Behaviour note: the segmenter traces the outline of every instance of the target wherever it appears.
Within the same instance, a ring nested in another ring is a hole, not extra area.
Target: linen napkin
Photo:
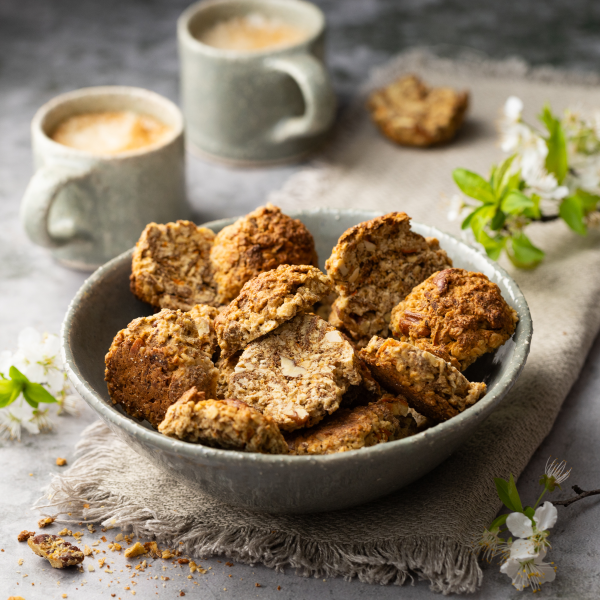
[[[531,227],[532,241],[547,252],[546,260],[534,271],[520,271],[504,264],[521,287],[530,305],[535,330],[528,365],[507,399],[466,444],[430,474],[401,491],[364,506],[327,514],[295,515],[259,514],[233,508],[191,491],[145,461],[98,422],[84,431],[79,447],[81,456],[67,474],[55,477],[41,502],[46,512],[68,509],[76,520],[106,521],[173,546],[182,541],[186,552],[196,556],[223,554],[236,560],[276,568],[293,567],[300,575],[358,577],[362,582],[402,584],[416,577],[430,580],[432,590],[445,593],[476,591],[483,576],[470,547],[500,508],[492,477],[518,476],[550,429],[600,327],[600,233],[591,231],[587,237],[578,237],[560,221]],[[600,105],[598,78],[575,75],[547,68],[532,69],[518,60],[496,62],[474,56],[457,60],[441,59],[421,50],[400,55],[375,73],[342,122],[342,130],[324,154],[320,164],[298,174],[269,199],[286,210],[317,206],[368,208],[383,211],[402,210],[417,220],[456,233],[458,227],[445,218],[450,197],[455,191],[451,170],[460,166],[486,175],[491,164],[504,158],[497,144],[495,122],[508,95],[518,95],[525,103],[525,117],[530,123],[547,100],[556,112],[574,106],[590,110]],[[472,102],[468,119],[456,142],[438,149],[401,149],[380,136],[363,108],[366,92],[408,72],[415,72],[431,84],[470,89]]]

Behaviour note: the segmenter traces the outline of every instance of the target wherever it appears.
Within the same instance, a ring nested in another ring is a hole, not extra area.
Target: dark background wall
[[[497,58],[518,55],[534,64],[548,63],[580,70],[597,70],[600,66],[600,1],[579,0],[316,0],[325,12],[330,25],[329,58],[338,92],[349,92],[358,80],[364,78],[369,67],[383,61],[389,55],[409,46],[418,45],[438,46],[442,54],[454,54],[461,47],[470,47]],[[33,77],[38,81],[37,89],[48,97],[60,91],[90,85],[116,83],[143,84],[153,77],[155,90],[175,98],[177,94],[177,63],[175,25],[177,17],[190,2],[186,0],[0,0],[0,96],[8,84],[26,87]]]

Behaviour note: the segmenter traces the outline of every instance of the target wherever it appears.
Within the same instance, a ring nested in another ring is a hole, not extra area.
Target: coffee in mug
[[[147,223],[154,221],[160,223],[189,218],[189,210],[185,192],[183,121],[182,113],[172,102],[150,91],[133,87],[107,86],[82,89],[57,96],[39,109],[32,122],[32,140],[36,170],[25,192],[21,207],[21,216],[26,231],[33,243],[50,248],[55,258],[66,266],[91,271],[134,245]]]
[[[181,71],[181,96],[186,125],[186,142],[191,151],[235,165],[249,166],[281,163],[301,159],[314,150],[324,141],[335,117],[335,97],[324,61],[325,17],[318,7],[303,0],[203,0],[188,8],[177,21]]]
[[[110,112],[84,113],[70,116],[60,123],[50,136],[54,141],[69,147],[89,152],[98,155],[113,155],[159,144],[168,138],[173,129],[150,115],[136,113],[132,111],[114,111]]]
[[[250,52],[273,48],[279,48],[295,44],[308,37],[308,32],[285,22],[281,18],[266,16],[260,13],[251,13],[246,15],[218,22],[199,36],[199,41],[213,47],[226,50],[245,51]]]

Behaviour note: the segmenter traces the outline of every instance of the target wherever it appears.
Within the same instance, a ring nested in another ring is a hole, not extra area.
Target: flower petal
[[[533,558],[537,558],[539,555],[539,550],[537,550],[534,542],[528,539],[517,539],[512,545],[510,551],[510,558],[522,561],[529,560]]]
[[[550,502],[546,500],[543,505],[537,508],[534,515],[534,520],[539,531],[544,531],[551,528],[555,525],[557,518],[557,508]]]
[[[510,96],[506,101],[504,108],[504,113],[507,118],[511,120],[516,121],[520,119],[523,108],[523,103],[518,97],[514,96]]]
[[[507,527],[514,536],[521,538],[527,538],[533,535],[533,529],[531,520],[525,515],[521,513],[511,513],[507,518],[506,523]]]
[[[510,558],[500,567],[500,571],[511,578],[513,586],[515,586],[517,590],[521,591],[530,584],[526,572],[519,561]]]
[[[554,566],[548,563],[539,563],[535,562],[535,567],[537,570],[537,574],[540,580],[540,584],[547,583],[554,581],[556,574],[556,570]]]
[[[515,559],[509,558],[506,562],[501,565],[500,571],[508,576],[512,579],[516,574],[520,567],[519,562]]]

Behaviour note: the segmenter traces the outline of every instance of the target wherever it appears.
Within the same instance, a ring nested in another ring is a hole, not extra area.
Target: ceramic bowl
[[[505,299],[518,313],[520,319],[514,336],[496,352],[480,358],[466,373],[471,380],[485,381],[489,391],[478,403],[452,419],[411,437],[359,450],[323,456],[293,456],[247,453],[217,449],[175,440],[161,435],[147,424],[132,419],[110,401],[104,379],[104,358],[115,334],[135,318],[152,314],[152,308],[136,299],[128,289],[132,251],[124,253],[97,270],[83,285],[71,303],[62,328],[63,356],[69,378],[77,391],[114,433],[151,462],[187,485],[209,494],[223,502],[256,511],[279,513],[304,513],[341,509],[373,500],[405,486],[428,473],[462,445],[498,406],[516,381],[525,364],[530,347],[532,324],[526,300],[512,278],[494,262],[454,237],[426,225],[413,223],[413,230],[425,236],[436,236],[457,267],[484,273],[499,286]],[[303,221],[314,236],[322,267],[341,234],[351,226],[378,215],[370,211],[317,209],[297,212],[291,215]],[[235,220],[225,219],[205,224],[216,232]]]

